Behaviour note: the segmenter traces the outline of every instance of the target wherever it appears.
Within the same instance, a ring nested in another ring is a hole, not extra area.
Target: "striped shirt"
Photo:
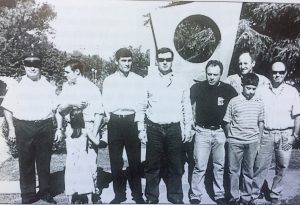
[[[242,95],[238,95],[240,96],[235,97],[229,102],[225,116],[223,120],[231,125],[228,133],[228,137],[227,141],[231,143],[250,144],[248,143],[258,142],[259,132],[258,122],[264,121],[265,116],[264,112],[264,108],[262,100],[254,96],[252,99],[248,100]]]

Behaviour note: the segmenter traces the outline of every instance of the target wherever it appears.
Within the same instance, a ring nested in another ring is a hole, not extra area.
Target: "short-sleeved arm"
[[[300,115],[300,97],[298,92],[295,88],[294,91],[293,103],[292,107],[293,105],[292,110],[292,116],[295,116]]]

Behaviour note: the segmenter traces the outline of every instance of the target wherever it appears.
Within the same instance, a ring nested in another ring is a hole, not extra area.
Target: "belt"
[[[113,119],[121,119],[134,118],[135,116],[135,114],[124,115],[120,115],[112,113],[111,113],[110,117]]]
[[[213,130],[216,130],[222,128],[221,125],[216,126],[212,125],[212,126],[207,125],[195,124],[198,126],[202,128]]]
[[[269,131],[283,131],[291,129],[293,129],[293,127],[287,127],[289,128],[275,129],[264,128],[264,130]]]

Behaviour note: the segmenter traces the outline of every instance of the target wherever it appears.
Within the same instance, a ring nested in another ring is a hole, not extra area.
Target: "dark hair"
[[[82,63],[78,60],[74,59],[70,59],[72,60],[68,60],[64,65],[64,67],[70,66],[72,71],[76,71],[74,70],[78,69],[82,75],[84,72],[84,67]]]
[[[223,66],[222,62],[221,62],[217,60],[212,60],[208,61],[208,62],[205,69],[207,73],[207,68],[211,66],[216,67],[214,66],[218,66],[220,68],[220,72],[222,75],[223,71]]]
[[[173,52],[170,48],[165,47],[161,47],[163,48],[158,49],[156,54],[156,58],[158,58],[158,55],[161,54],[170,52],[171,54],[172,59],[174,57],[174,53]]]
[[[131,51],[129,49],[125,48],[120,48],[120,49],[116,51],[115,56],[115,57],[117,61],[122,57],[131,57],[132,59],[132,55],[133,56]]]
[[[245,74],[241,80],[242,81],[242,85],[244,86],[249,85],[253,85],[257,87],[259,82],[259,79],[257,75],[253,73],[248,73],[246,74]]]

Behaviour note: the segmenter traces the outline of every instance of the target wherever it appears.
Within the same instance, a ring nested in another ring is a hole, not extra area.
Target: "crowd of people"
[[[114,194],[111,204],[119,204],[126,201],[126,184],[128,180],[132,198],[137,204],[159,204],[159,186],[162,178],[166,186],[168,202],[175,204],[183,204],[182,178],[184,171],[184,164],[188,162],[189,199],[191,204],[200,204],[206,189],[204,184],[210,157],[212,162],[214,200],[217,204],[244,205],[257,204],[259,198],[263,197],[261,190],[271,164],[273,153],[275,153],[275,176],[269,190],[272,204],[280,204],[286,171],[290,160],[293,142],[299,140],[300,120],[300,99],[298,91],[284,81],[288,71],[284,62],[277,61],[272,64],[270,72],[270,80],[264,76],[254,73],[255,60],[249,51],[240,52],[239,61],[240,73],[230,76],[222,83],[223,63],[217,60],[209,60],[205,66],[206,81],[197,81],[190,87],[184,78],[174,73],[172,69],[174,54],[171,49],[164,47],[156,51],[157,72],[143,78],[131,71],[133,57],[131,51],[126,48],[120,48],[115,55],[117,71],[104,79],[102,94],[97,86],[84,77],[84,66],[79,60],[68,60],[63,67],[67,82],[62,86],[62,91],[57,97],[54,87],[41,74],[41,58],[31,54],[23,59],[23,64],[26,74],[18,84],[8,90],[1,105],[4,109],[4,114],[8,124],[8,139],[16,142],[18,152],[22,203],[33,203],[40,199],[53,204],[57,203],[50,193],[50,171],[51,149],[54,142],[58,142],[65,137],[67,154],[65,167],[65,193],[69,199],[69,203],[82,203],[80,196],[86,196],[88,203],[101,203],[101,191],[97,186],[97,150],[101,136],[100,131],[102,127],[107,126],[107,139]],[[126,176],[122,170],[124,164],[123,155],[124,149],[128,160],[128,168]],[[141,162],[141,144],[146,144],[146,158],[144,163]],[[224,185],[226,169],[228,173],[229,187]],[[141,181],[143,175],[147,181],[144,192]],[[36,194],[36,167],[38,176],[39,190]]]

